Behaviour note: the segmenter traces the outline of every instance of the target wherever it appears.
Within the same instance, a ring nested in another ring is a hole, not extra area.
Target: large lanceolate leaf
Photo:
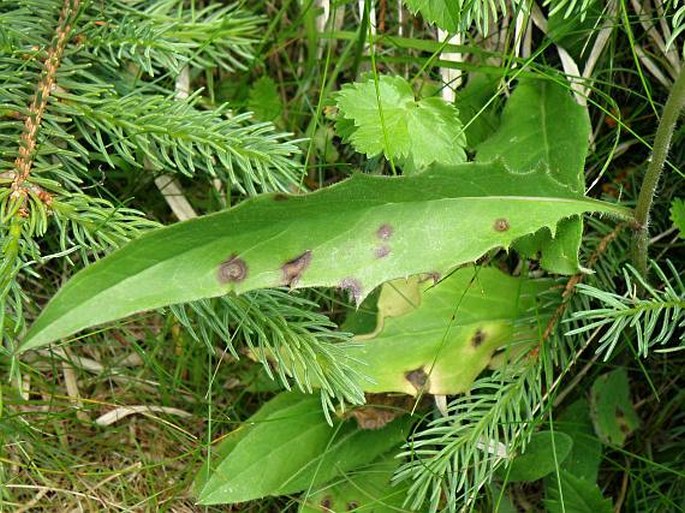
[[[150,232],[75,275],[54,297],[26,335],[20,351],[44,345],[88,327],[125,317],[131,314],[176,303],[263,288],[282,286],[298,287],[337,286],[347,290],[357,303],[382,282],[419,273],[445,274],[457,266],[475,260],[493,248],[510,246],[514,240],[545,227],[553,231],[559,220],[588,211],[625,216],[631,212],[612,204],[588,199],[564,186],[541,169],[515,174],[497,162],[436,168],[416,176],[390,178],[358,175],[345,182],[308,195],[288,196],[268,193],[225,211]]]
[[[327,423],[318,397],[289,392],[278,395],[268,403],[241,428],[228,436],[219,448],[214,462],[210,468],[203,470],[194,487],[200,503],[205,505],[241,502],[272,495],[292,494],[324,484],[339,475],[370,462],[397,445],[407,436],[408,418],[399,419],[379,430],[361,430],[353,420],[334,422],[333,427]]]
[[[505,106],[499,130],[478,147],[477,159],[482,162],[501,158],[511,170],[523,171],[538,166],[547,167],[552,177],[575,193],[582,194],[584,190],[584,164],[588,148],[590,124],[586,111],[574,101],[567,89],[553,82],[532,80],[520,83]],[[579,216],[564,221],[553,239],[551,232],[545,229],[518,242],[515,249],[531,255],[541,250],[542,256],[541,263],[546,270],[562,274],[571,274],[581,270],[578,258],[578,252],[582,235],[582,221]]]
[[[377,84],[372,77],[363,82],[346,85],[337,95],[339,115],[336,127],[342,137],[352,142],[356,150],[369,156],[384,154],[386,158],[398,161],[407,168],[421,171],[431,164],[458,164],[466,161],[465,147],[466,141],[463,127],[455,107],[437,96],[416,101],[410,84],[403,77],[379,76]]]
[[[508,276],[495,268],[461,268],[436,285],[427,280],[417,285],[424,290],[420,298],[414,294],[410,282],[408,287],[392,282],[385,284],[379,302],[379,329],[369,337],[356,337],[360,343],[346,348],[352,360],[358,362],[360,372],[370,377],[372,381],[364,386],[365,392],[402,392],[414,395],[418,393],[455,394],[468,391],[476,377],[490,364],[495,353],[522,350],[530,341],[535,340],[546,322],[545,318],[535,318],[536,298],[551,285],[549,281],[534,281]],[[385,300],[398,286],[393,302]]]

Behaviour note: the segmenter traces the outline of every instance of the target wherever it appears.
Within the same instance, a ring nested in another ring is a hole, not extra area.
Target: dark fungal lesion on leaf
[[[391,250],[389,246],[384,244],[374,249],[374,256],[379,259],[387,257],[390,254]]]
[[[273,200],[276,201],[285,201],[289,199],[290,197],[289,195],[282,193],[275,193],[273,196]]]
[[[351,277],[347,277],[342,280],[339,285],[339,288],[345,290],[354,301],[357,306],[361,303],[362,297],[362,285],[360,281],[355,278]]]
[[[248,269],[246,262],[235,254],[234,254],[219,265],[217,275],[218,281],[223,284],[228,283],[238,283],[243,281],[247,277]]]
[[[359,503],[356,501],[351,501],[347,503],[347,511],[350,512],[357,511],[357,510],[359,507]]]
[[[487,335],[484,331],[479,328],[478,328],[474,334],[471,339],[471,343],[474,348],[476,348],[480,346],[485,340]]]
[[[509,221],[505,218],[499,218],[494,221],[493,227],[495,231],[500,232],[504,232],[509,230],[510,226]]]
[[[329,513],[331,510],[332,502],[332,498],[329,496],[325,496],[320,502],[320,506],[323,512]]]
[[[422,366],[419,368],[405,372],[405,379],[418,391],[423,390],[426,386],[428,382],[428,376]]]
[[[287,286],[294,287],[302,276],[303,272],[307,269],[311,262],[312,256],[312,250],[306,250],[305,252],[293,259],[287,262],[281,266],[283,284]]]
[[[376,236],[381,240],[386,241],[390,239],[394,232],[393,228],[390,224],[384,223],[378,228],[376,232]]]

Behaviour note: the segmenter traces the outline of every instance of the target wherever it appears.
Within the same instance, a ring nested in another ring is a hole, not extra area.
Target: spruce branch
[[[253,47],[258,40],[256,36],[261,19],[244,11],[239,5],[224,5],[214,3],[197,10],[184,9],[179,12],[177,2],[158,2],[146,7],[129,2],[111,1],[104,4],[92,3],[87,11],[90,19],[78,36],[83,45],[83,52],[94,59],[115,67],[132,61],[143,71],[151,76],[169,73],[175,77],[185,65],[203,68],[220,68],[226,71],[243,70],[254,57]]]
[[[41,126],[48,101],[55,85],[57,71],[61,63],[65,48],[72,30],[72,24],[78,12],[80,0],[65,0],[57,24],[55,40],[48,50],[43,66],[43,72],[27,114],[24,119],[24,128],[20,141],[18,156],[15,161],[14,177],[11,186],[13,198],[21,198],[26,196],[27,190],[24,185],[30,174],[33,162],[33,156],[35,152],[38,132]]]
[[[326,316],[315,311],[318,304],[280,289],[270,289],[251,292],[238,296],[227,296],[172,306],[171,311],[189,334],[196,340],[202,342],[213,351],[218,341],[225,346],[222,352],[226,351],[237,357],[236,343],[245,344],[251,357],[262,363],[270,379],[277,378],[285,388],[290,389],[294,386],[306,393],[312,393],[315,388],[320,388],[324,410],[331,413],[335,408],[334,400],[339,404],[364,404],[364,395],[360,388],[362,377],[353,368],[343,345],[351,342],[350,334],[338,331],[335,326]]]
[[[685,287],[680,276],[673,265],[667,262],[672,275],[668,277],[654,261],[651,266],[662,283],[663,290],[656,289],[633,267],[627,266],[623,271],[626,292],[622,295],[607,291],[588,285],[581,284],[576,287],[580,293],[601,303],[602,307],[582,310],[574,312],[568,321],[579,321],[584,323],[576,328],[568,331],[566,335],[576,335],[600,328],[604,330],[600,338],[597,353],[604,353],[604,361],[610,357],[619,341],[626,333],[631,331],[635,334],[639,355],[646,357],[654,346],[663,345],[671,340],[677,329],[685,327]],[[680,350],[685,346],[685,332],[681,332],[680,337]],[[637,287],[644,291],[644,299],[637,296]]]

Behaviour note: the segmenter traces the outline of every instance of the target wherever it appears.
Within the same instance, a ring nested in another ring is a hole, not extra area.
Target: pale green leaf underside
[[[286,285],[293,287],[335,286],[347,289],[358,303],[382,282],[419,273],[445,274],[456,266],[474,261],[492,248],[509,247],[515,239],[546,226],[552,230],[560,219],[590,211],[628,217],[630,210],[577,195],[539,169],[523,174],[509,172],[499,163],[470,164],[438,168],[416,176],[391,178],[360,175],[338,185],[305,196],[262,195],[229,210],[150,232],[75,275],[54,297],[26,335],[20,351],[39,347],[95,325],[119,319],[137,312],[223,294]]]
[[[383,154],[389,159],[405,161],[418,169],[423,169],[432,163],[447,164],[458,164],[466,161],[465,147],[466,139],[461,121],[455,107],[436,97],[416,101],[410,84],[401,77],[379,76],[377,85],[372,77],[363,82],[343,86],[336,98],[342,123],[337,123],[340,134],[351,141],[356,150],[369,156]]]
[[[550,281],[533,281],[509,276],[494,268],[469,268],[458,270],[434,286],[431,281],[424,281],[421,285],[424,290],[419,303],[402,315],[384,318],[381,331],[370,338],[357,336],[359,343],[346,349],[352,361],[358,362],[359,370],[374,381],[364,385],[365,392],[403,392],[414,396],[419,392],[444,395],[462,393],[468,391],[476,377],[489,365],[494,354],[498,349],[520,350],[543,330],[546,319],[528,318],[535,309],[537,296],[550,287]]]

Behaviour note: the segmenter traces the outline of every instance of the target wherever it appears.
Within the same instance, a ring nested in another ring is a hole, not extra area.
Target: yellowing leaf
[[[423,280],[420,303],[413,297],[400,291],[395,298],[396,302],[406,301],[408,309],[398,316],[386,318],[379,308],[379,330],[370,336],[356,337],[360,343],[345,349],[351,361],[358,362],[358,370],[371,378],[372,382],[362,386],[367,393],[402,392],[413,395],[422,392],[434,394],[455,394],[467,391],[475,379],[490,363],[495,352],[499,350],[515,351],[536,338],[540,330],[538,323],[544,326],[547,318],[541,317],[521,324],[522,318],[528,318],[534,309],[538,295],[550,286],[549,280],[533,281],[509,276],[494,268],[464,268],[454,272],[436,285],[430,280]],[[393,284],[385,284],[390,290]]]

